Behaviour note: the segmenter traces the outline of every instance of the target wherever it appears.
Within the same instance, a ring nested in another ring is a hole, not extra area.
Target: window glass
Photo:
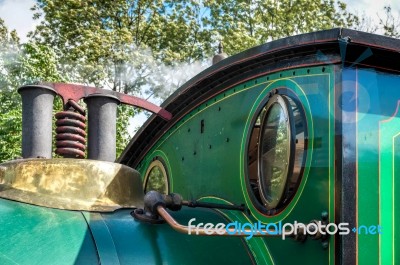
[[[258,112],[258,116],[255,118],[249,141],[247,162],[248,160],[248,174],[249,188],[252,192],[252,199],[259,210],[269,215],[276,214],[285,208],[290,202],[298,188],[304,168],[307,140],[307,126],[304,111],[298,99],[293,93],[283,94],[278,93],[269,98],[264,107]]]
[[[167,173],[164,166],[160,160],[154,160],[150,165],[148,170],[147,171],[145,179],[145,186],[144,190],[146,194],[149,191],[154,190],[159,192],[163,194],[167,194],[168,192],[168,180]]]
[[[260,188],[263,201],[267,209],[275,208],[279,203],[282,197],[286,183],[289,163],[290,141],[289,122],[283,106],[284,102],[277,101],[270,106],[265,116],[262,127],[261,135],[260,156]]]

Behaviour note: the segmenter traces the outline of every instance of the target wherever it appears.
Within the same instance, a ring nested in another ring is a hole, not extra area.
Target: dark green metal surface
[[[0,198],[0,264],[4,265],[27,264],[60,264],[64,265],[75,264],[98,264],[97,252],[89,230],[81,212],[69,211],[45,208],[7,200]]]
[[[314,219],[319,219],[323,211],[328,211],[330,223],[336,221],[336,175],[340,173],[335,166],[335,132],[337,107],[342,113],[342,122],[356,124],[356,140],[353,144],[356,169],[356,220],[350,227],[381,225],[384,233],[380,235],[363,233],[355,237],[356,260],[359,264],[396,263],[396,248],[399,238],[395,225],[399,217],[397,213],[398,149],[400,130],[399,106],[400,90],[393,89],[400,83],[399,75],[379,73],[372,69],[344,69],[341,97],[335,96],[335,84],[342,68],[338,66],[322,66],[285,71],[263,76],[236,86],[212,98],[187,115],[162,137],[141,163],[138,169],[143,177],[154,157],[161,157],[169,174],[169,192],[179,193],[186,199],[231,204],[246,204],[250,213],[227,210],[188,209],[171,213],[180,223],[186,225],[191,218],[196,218],[196,223],[228,223],[232,221],[243,223],[260,221],[264,223],[291,222],[297,221],[307,223]],[[339,262],[336,238],[330,236],[328,249],[323,249],[320,241],[307,240],[303,243],[277,238],[255,238],[247,239],[220,237],[201,237],[179,234],[166,224],[156,225],[135,221],[130,214],[132,209],[119,210],[112,213],[92,213],[45,208],[2,199],[0,203],[0,264],[108,264],[222,264],[291,264],[299,262],[303,264],[334,264]],[[298,191],[287,207],[277,215],[268,216],[258,211],[249,193],[246,180],[248,172],[246,162],[248,139],[252,124],[252,119],[271,91],[283,88],[288,89],[296,95],[305,108],[309,141],[304,173]],[[343,101],[356,99],[355,109],[348,109],[349,104]]]
[[[287,38],[263,45],[231,57],[206,70],[184,85],[162,105],[175,115],[171,122],[163,122],[151,117],[130,143],[119,161],[138,169],[143,175],[154,158],[161,157],[166,163],[170,178],[170,192],[181,193],[186,200],[207,200],[237,204],[244,203],[249,207],[250,215],[224,211],[228,219],[244,222],[260,220],[265,223],[276,222],[308,222],[313,219],[318,219],[323,211],[328,211],[330,222],[346,222],[354,231],[361,226],[381,226],[384,232],[380,234],[359,234],[353,231],[348,235],[330,236],[328,250],[322,250],[319,242],[310,240],[303,244],[275,239],[252,239],[246,242],[259,264],[394,264],[398,261],[396,249],[400,234],[396,230],[398,191],[398,150],[400,126],[399,117],[399,40],[345,29],[337,29]],[[257,209],[248,190],[247,149],[252,120],[270,91],[284,87],[291,90],[298,96],[306,111],[309,138],[306,165],[299,189],[285,210],[274,216],[268,216]]]
[[[260,219],[263,223],[296,221],[306,223],[314,219],[318,219],[323,211],[328,211],[332,222],[334,218],[334,162],[333,158],[334,146],[334,66],[326,66],[285,71],[260,77],[244,83],[216,96],[203,104],[187,115],[169,131],[161,139],[140,164],[138,170],[144,175],[151,160],[158,156],[166,161],[170,178],[170,192],[180,193],[186,199],[218,199],[237,204],[246,203],[251,212],[250,216],[224,211],[230,220],[239,220],[243,222],[254,222]],[[309,132],[309,147],[305,171],[299,190],[287,208],[278,215],[269,217],[259,213],[250,199],[246,185],[247,168],[245,162],[248,133],[251,133],[251,120],[270,91],[284,87],[289,89],[295,93],[305,107]],[[300,260],[305,264],[328,264],[330,259],[334,260],[334,238],[331,237],[329,250],[323,250],[319,241],[310,241],[303,244],[288,240],[252,238],[246,242],[260,264],[290,264]],[[294,255],[281,255],[282,248]],[[201,129],[202,120],[204,125],[203,133]]]
[[[399,108],[400,92],[399,88],[400,76],[395,74],[381,73],[370,67],[370,69],[348,69],[348,75],[352,76],[357,85],[354,91],[357,96],[357,114],[356,118],[357,124],[356,160],[357,166],[357,217],[357,227],[361,226],[382,225],[382,234],[372,234],[363,230],[358,236],[357,241],[358,260],[359,264],[400,264],[400,260],[397,256],[399,249],[399,235],[396,226],[400,217],[398,209],[399,195],[398,189],[399,185],[399,153],[400,117]]]
[[[108,265],[127,264],[188,264],[195,260],[197,264],[253,264],[252,257],[242,238],[226,238],[198,237],[179,234],[166,224],[154,225],[134,220],[130,214],[131,209],[117,211],[109,214],[91,213],[52,209],[0,199],[0,265],[25,264],[99,264]],[[197,210],[190,209],[172,214],[177,220],[184,224],[194,217],[200,222],[211,222],[216,223],[227,222],[222,216],[214,211],[203,209]]]
[[[170,228],[168,224],[156,224],[142,223],[133,219],[130,215],[131,210],[122,210],[112,214],[101,214],[113,238],[116,249],[121,264],[252,264],[253,262],[243,239],[237,238],[192,236],[178,233]],[[210,222],[214,223],[227,222],[221,216],[213,211],[205,209],[191,209],[172,213],[173,217],[181,223],[186,225],[191,218],[196,218],[196,223],[201,222]]]

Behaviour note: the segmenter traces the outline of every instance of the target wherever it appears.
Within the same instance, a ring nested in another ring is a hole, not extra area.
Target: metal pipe
[[[194,227],[190,228],[179,223],[170,215],[162,205],[157,206],[157,211],[160,216],[175,230],[180,233],[196,235],[205,236],[233,236],[246,237],[250,235],[260,237],[260,236],[267,237],[281,237],[281,234],[277,233],[274,229],[265,230],[265,229],[254,231],[251,229],[243,229],[242,233],[237,233],[234,229],[230,228],[226,229],[222,229],[208,228],[206,229],[202,227]],[[287,233],[287,237],[293,237],[294,233]],[[233,233],[228,233],[227,230],[228,230]]]
[[[27,85],[20,88],[18,90],[22,98],[22,158],[34,158],[38,157],[47,158],[52,158],[52,114],[54,98],[57,93],[54,89],[43,86]]]
[[[243,205],[233,205],[214,203],[203,202],[193,201],[182,201],[182,205],[193,208],[199,207],[206,208],[207,208],[226,209],[231,210],[245,211],[245,206]]]
[[[107,161],[113,162],[116,157],[116,129],[117,107],[120,101],[117,97],[111,95],[97,94],[91,94],[84,99],[87,104],[88,110],[88,159]]]

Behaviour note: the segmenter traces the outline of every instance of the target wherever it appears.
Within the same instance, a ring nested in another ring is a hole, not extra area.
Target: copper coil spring
[[[86,123],[85,110],[74,101],[73,100],[69,100],[64,108],[64,111],[58,112],[55,116],[57,120],[56,123],[56,153],[66,158],[85,158],[86,140]]]

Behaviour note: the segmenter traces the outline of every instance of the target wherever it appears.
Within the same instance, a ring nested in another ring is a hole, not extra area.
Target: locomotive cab
[[[309,235],[303,243],[275,237],[254,237],[245,241],[259,264],[290,264],[300,261],[305,264],[346,264],[395,263],[397,232],[392,228],[396,218],[396,152],[398,109],[399,57],[399,40],[346,29],[333,29],[277,40],[224,59],[198,75],[180,88],[162,106],[174,116],[168,123],[153,115],[135,136],[118,161],[135,168],[141,173],[149,186],[153,185],[147,171],[154,161],[160,161],[165,167],[164,183],[168,183],[168,193],[179,193],[183,198],[204,202],[237,205],[245,204],[246,209],[242,213],[226,210],[218,210],[228,218],[228,222],[270,224],[271,228],[279,225],[301,223],[306,225],[315,222],[328,225],[327,237]]]
[[[394,264],[399,234],[395,228],[397,217],[397,177],[400,89],[399,40],[346,29],[332,29],[277,40],[220,60],[182,86],[159,107],[139,98],[95,88],[77,85],[44,83],[24,86],[19,90],[23,100],[23,150],[21,159],[0,164],[1,264],[188,264],[293,264]],[[145,109],[153,113],[133,138],[120,157],[115,160],[116,108],[118,104],[126,104]],[[55,96],[61,96],[64,110],[56,115],[56,153],[65,158],[52,158],[52,103]],[[86,135],[86,111],[78,103],[82,98],[88,106],[88,130]]]

